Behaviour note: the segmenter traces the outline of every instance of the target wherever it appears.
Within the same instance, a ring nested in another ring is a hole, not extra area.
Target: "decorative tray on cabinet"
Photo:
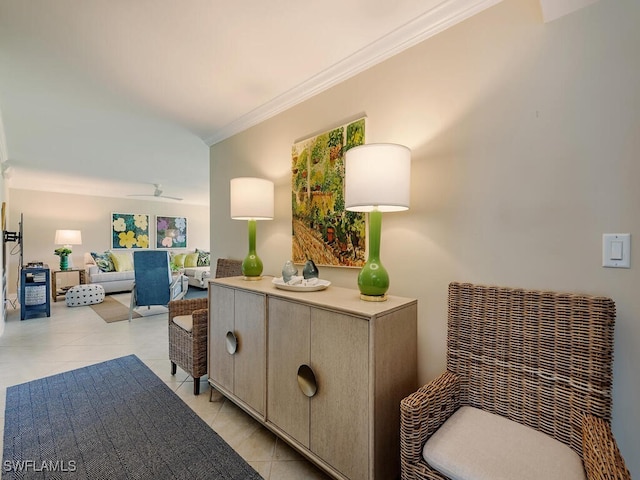
[[[276,277],[271,281],[276,287],[283,290],[307,292],[324,290],[332,284],[329,281],[320,279],[313,279],[314,283],[307,280],[302,280],[298,283],[293,284],[285,283],[282,277]]]

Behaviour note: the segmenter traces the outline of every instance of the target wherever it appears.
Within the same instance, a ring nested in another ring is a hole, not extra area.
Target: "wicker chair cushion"
[[[487,480],[508,479],[531,480],[585,480],[585,474],[581,459],[571,448],[547,435],[536,430],[491,413],[471,407],[463,406],[454,413],[434,434],[426,443],[423,450],[423,457],[429,465],[453,480]]]
[[[180,315],[179,316],[175,316],[172,320],[176,325],[187,332],[191,332],[193,328],[193,319],[192,315]]]

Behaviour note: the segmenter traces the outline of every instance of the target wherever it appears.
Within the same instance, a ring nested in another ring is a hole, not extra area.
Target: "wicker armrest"
[[[426,440],[460,407],[459,380],[457,375],[447,371],[431,382],[421,388],[401,401],[401,456],[403,460],[412,463],[418,462],[422,457],[422,450]]]
[[[195,329],[199,327],[203,327],[206,330],[208,326],[208,309],[199,309],[192,312],[193,324],[193,328]]]
[[[623,458],[619,450],[609,424],[602,419],[592,415],[585,414],[582,421],[583,441],[583,458],[588,480],[631,480],[631,476],[626,466]]]

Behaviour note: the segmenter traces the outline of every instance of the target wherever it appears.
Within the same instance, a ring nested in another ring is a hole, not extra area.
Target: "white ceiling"
[[[0,155],[10,187],[109,196],[154,192],[153,183],[161,183],[166,195],[184,197],[184,202],[207,205],[209,201],[208,185],[209,145],[252,126],[502,0],[326,0],[319,2],[284,0],[230,2],[218,0],[0,0]]]

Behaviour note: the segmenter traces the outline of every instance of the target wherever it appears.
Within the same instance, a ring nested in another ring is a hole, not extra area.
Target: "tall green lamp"
[[[274,215],[274,184],[269,180],[251,177],[239,177],[230,180],[230,214],[232,219],[241,220],[248,220],[249,251],[242,263],[242,270],[245,280],[258,280],[262,278],[263,264],[256,252],[256,220],[272,220]]]
[[[368,252],[368,259],[358,276],[358,284],[361,299],[368,301],[385,301],[389,283],[389,275],[380,260],[380,248],[382,213],[408,210],[410,195],[410,177],[411,149],[401,145],[385,143],[379,144],[367,144],[352,148],[346,152],[345,165],[345,209],[351,211],[369,213]]]

